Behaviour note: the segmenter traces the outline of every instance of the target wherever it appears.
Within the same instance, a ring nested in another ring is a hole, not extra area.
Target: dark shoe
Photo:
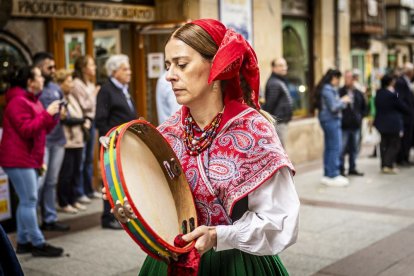
[[[16,253],[19,254],[24,254],[31,253],[32,251],[33,246],[32,245],[29,241],[28,243],[17,243]]]
[[[402,162],[397,162],[397,164],[399,167],[403,167],[407,168],[412,166],[412,163],[405,161],[400,161]]]
[[[49,244],[45,243],[43,245],[39,247],[33,246],[32,253],[33,256],[38,257],[57,257],[61,256],[64,250],[62,249],[64,248],[55,247]]]
[[[348,175],[359,176],[364,176],[364,173],[360,172],[356,170],[350,170],[348,173]]]
[[[70,226],[68,225],[57,222],[45,223],[44,221],[40,228],[45,231],[62,231],[62,232],[70,230]]]
[[[119,230],[123,229],[119,222],[115,220],[113,220],[109,222],[102,222],[102,228],[107,229]]]
[[[344,170],[340,170],[340,175],[344,176],[345,177],[346,176]]]

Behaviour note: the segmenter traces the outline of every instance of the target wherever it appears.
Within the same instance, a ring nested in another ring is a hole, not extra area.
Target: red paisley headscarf
[[[250,96],[252,101],[257,109],[260,109],[258,94],[259,96],[259,71],[256,54],[248,42],[244,39],[242,35],[231,29],[227,29],[221,22],[213,19],[199,19],[189,23],[197,25],[206,31],[216,43],[219,48],[213,59],[212,67],[208,81],[210,83],[216,80],[229,80],[224,92],[225,96],[224,101],[236,100],[243,103],[243,93],[240,86],[239,73],[241,73],[253,91]]]

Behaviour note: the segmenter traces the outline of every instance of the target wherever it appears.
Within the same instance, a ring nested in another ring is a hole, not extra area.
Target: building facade
[[[58,68],[72,68],[74,59],[80,54],[90,54],[95,58],[98,66],[97,82],[105,80],[103,65],[109,54],[124,53],[130,57],[133,73],[131,92],[137,104],[139,113],[152,123],[156,124],[155,83],[163,70],[164,48],[165,41],[173,30],[188,20],[200,18],[216,18],[239,31],[248,39],[256,51],[261,71],[261,89],[263,90],[271,71],[270,63],[272,59],[283,56],[287,60],[289,68],[288,78],[295,109],[293,121],[289,125],[289,131],[286,148],[294,164],[322,158],[323,135],[310,103],[315,85],[329,68],[337,67],[341,70],[356,68],[361,70],[364,82],[368,85],[370,78],[388,66],[396,66],[413,59],[412,43],[404,34],[413,32],[406,25],[411,26],[411,1],[393,0],[275,0],[271,1],[257,0],[156,0],[97,1],[79,0],[16,0],[8,1],[0,0],[0,105],[4,105],[4,93],[8,85],[7,75],[19,66],[31,63],[31,57],[35,52],[47,50],[55,55]],[[387,26],[383,24],[386,17]],[[386,36],[386,30],[391,34]]]

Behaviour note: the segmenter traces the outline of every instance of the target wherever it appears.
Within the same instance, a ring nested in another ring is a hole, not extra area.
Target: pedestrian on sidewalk
[[[107,82],[103,84],[97,96],[96,113],[95,122],[100,136],[105,136],[106,134],[111,128],[138,118],[134,102],[129,93],[128,88],[131,78],[131,72],[128,55],[112,55],[106,62],[105,66],[108,77]],[[110,206],[107,201],[103,201],[104,207],[103,213],[101,219],[101,224],[103,228],[109,229],[122,230],[121,226],[110,212]]]
[[[254,271],[255,275],[289,275],[277,255],[296,241],[299,206],[299,202],[293,181],[293,167],[278,138],[269,114],[261,110],[258,102],[259,84],[259,69],[255,53],[247,41],[239,34],[213,19],[200,19],[183,25],[170,36],[165,48],[165,62],[167,70],[167,80],[171,82],[178,103],[183,105],[182,110],[159,126],[159,130],[173,148],[180,160],[194,196],[200,226],[182,237],[186,243],[196,239],[195,248],[201,257],[199,265],[198,275],[222,274],[227,275],[245,275]],[[140,275],[167,275],[167,265],[148,256],[140,271]]]
[[[345,176],[345,158],[348,154],[349,169],[348,167],[348,175],[359,176],[363,176],[364,174],[356,169],[356,160],[360,149],[361,133],[362,120],[367,112],[367,107],[364,96],[354,85],[355,80],[354,80],[352,71],[347,70],[344,75],[345,84],[339,91],[339,96],[342,97],[348,94],[350,101],[342,112],[341,128],[342,132],[342,146],[340,168],[341,175]]]
[[[383,76],[381,80],[381,89],[378,90],[375,98],[376,114],[374,122],[374,126],[377,128],[381,135],[380,149],[381,157],[381,171],[386,174],[397,174],[398,170],[394,166],[396,161],[397,155],[399,151],[401,143],[401,138],[404,134],[403,115],[410,115],[410,110],[404,102],[399,99],[398,94],[395,89],[395,85],[397,78],[395,75],[389,73]]]
[[[66,142],[62,126],[59,121],[55,127],[46,137],[46,146],[44,160],[46,170],[44,174],[40,179],[39,196],[39,202],[42,222],[41,229],[48,231],[67,231],[71,228],[68,225],[58,222],[58,219],[56,207],[56,188],[58,180],[58,176],[64,157],[64,146]],[[39,52],[34,55],[33,60],[34,65],[40,69],[45,81],[44,87],[39,99],[43,105],[45,109],[54,101],[63,99],[63,95],[58,85],[52,80],[54,79],[56,70],[54,57],[51,53],[45,52]]]
[[[17,223],[17,254],[30,253],[34,256],[53,257],[61,256],[64,249],[47,244],[43,235],[38,225],[37,216],[38,192],[38,183],[39,172],[42,168],[46,141],[46,134],[52,132],[58,121],[59,101],[52,101],[45,110],[39,100],[39,95],[43,89],[44,79],[39,68],[31,66],[20,68],[12,81],[12,87],[6,92],[6,105],[3,118],[3,134],[0,146],[0,164],[10,180],[17,194],[19,201],[16,213]]]
[[[78,101],[71,93],[73,90],[73,83],[72,74],[69,70],[61,69],[56,74],[56,80],[64,96],[64,104],[62,104],[60,112],[61,123],[62,123],[66,140],[64,159],[59,173],[58,184],[58,190],[57,190],[59,206],[63,212],[74,214],[87,209],[86,206],[79,202],[79,194],[78,194],[80,183],[82,156],[84,144],[84,133],[83,128],[88,127],[90,122],[85,119],[82,109]]]
[[[329,69],[317,85],[315,92],[315,106],[319,111],[318,117],[324,134],[324,154],[323,158],[324,166],[324,175],[321,180],[321,183],[328,186],[341,187],[349,185],[349,180],[340,174],[340,161],[342,145],[341,123],[342,111],[350,101],[348,94],[340,97],[337,88],[342,75],[340,71],[336,69]]]
[[[399,151],[397,155],[397,165],[404,167],[411,167],[414,163],[410,162],[409,158],[414,128],[414,95],[412,89],[412,81],[414,77],[414,64],[407,62],[404,66],[402,75],[397,79],[395,86],[395,91],[397,92],[399,100],[405,104],[408,109],[408,113],[403,114],[403,135],[401,138],[401,143]]]
[[[285,58],[279,58],[272,61],[271,64],[272,72],[266,84],[265,95],[265,103],[262,109],[268,112],[276,118],[276,123],[275,127],[280,140],[283,146],[285,146],[286,138],[287,136],[288,124],[292,118],[293,110],[293,102],[289,90],[287,86],[287,82],[285,78],[287,74],[288,67]]]
[[[91,198],[96,198],[101,195],[95,191],[92,184],[93,172],[93,166],[94,148],[96,140],[95,137],[95,124],[96,102],[97,93],[99,92],[100,86],[95,85],[96,67],[94,59],[91,56],[87,55],[78,57],[75,62],[73,76],[74,76],[73,87],[71,93],[78,101],[82,109],[86,121],[84,131],[85,137],[85,144],[83,150],[81,167],[79,184],[77,192],[78,200],[81,204],[87,204],[91,203]]]

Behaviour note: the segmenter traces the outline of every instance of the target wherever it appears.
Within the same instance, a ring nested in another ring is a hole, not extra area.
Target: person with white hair
[[[108,77],[107,82],[103,84],[97,96],[95,123],[99,133],[99,136],[103,136],[112,128],[124,123],[138,118],[134,102],[129,93],[128,88],[131,78],[131,70],[128,56],[124,55],[112,55],[107,61],[105,65]],[[112,229],[122,229],[121,225],[118,223],[110,212],[110,206],[108,202],[104,200],[104,210],[101,219],[101,224],[103,228]]]
[[[414,65],[409,62],[404,64],[402,75],[398,79],[396,83],[395,88],[399,98],[409,109],[409,113],[403,115],[403,135],[401,139],[401,144],[399,152],[397,156],[397,164],[404,167],[408,167],[414,164],[409,161],[409,154],[411,146],[413,132],[414,126],[414,97],[413,92],[411,89],[411,83],[414,77]]]

